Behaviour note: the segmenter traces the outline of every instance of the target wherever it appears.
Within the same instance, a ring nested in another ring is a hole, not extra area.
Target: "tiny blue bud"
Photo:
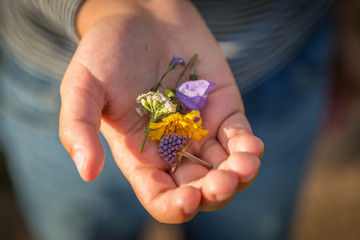
[[[186,64],[184,60],[185,59],[183,59],[179,57],[174,57],[170,62],[168,68],[168,70],[172,70],[173,69],[178,65],[186,66],[184,65]]]

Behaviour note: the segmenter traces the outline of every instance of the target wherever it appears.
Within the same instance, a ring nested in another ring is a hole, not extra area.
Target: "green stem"
[[[194,64],[196,60],[198,55],[196,54],[194,54],[187,64],[185,66],[183,70],[179,76],[175,85],[174,90],[175,88],[175,91],[178,86],[181,80],[181,79],[185,73],[189,66]]]
[[[191,66],[191,74],[195,74],[195,69],[194,71],[195,64],[197,60],[198,55],[196,54],[194,54],[193,59]]]
[[[149,126],[151,122],[155,122],[157,120],[153,118],[153,117],[152,115],[149,124],[148,122],[146,129],[145,134],[141,147],[140,152],[143,152],[143,150],[145,146],[148,136],[148,135],[150,131],[150,130]]]
[[[195,73],[195,64],[197,60],[197,54],[195,54],[191,65],[191,72],[189,78],[189,80],[197,80],[198,78],[196,74]]]
[[[210,163],[206,162],[203,160],[185,151],[183,153],[182,151],[182,156],[183,156],[189,159],[190,160],[191,160],[209,169],[212,169],[213,167],[214,166]]]
[[[166,75],[172,70],[174,69],[168,69],[162,76],[157,84],[152,90],[154,92],[156,92],[161,85],[162,82]]]

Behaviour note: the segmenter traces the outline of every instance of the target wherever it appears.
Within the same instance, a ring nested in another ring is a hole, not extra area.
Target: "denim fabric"
[[[18,67],[8,56],[2,55],[0,78],[0,126],[1,146],[6,156],[7,167],[16,192],[17,199],[34,240],[62,240],[135,239],[139,227],[147,213],[141,206],[129,184],[113,161],[110,150],[102,136],[101,136],[106,152],[106,158],[103,172],[94,182],[84,182],[80,177],[72,160],[61,144],[58,134],[58,118],[60,107],[59,85],[54,81],[46,81],[43,76]]]
[[[109,148],[103,140],[107,153],[104,169],[99,178],[87,184],[81,180],[71,159],[62,146],[58,137],[59,85],[43,80],[44,76],[19,67],[3,54],[2,68],[0,78],[0,119],[2,147],[7,155],[7,165],[25,218],[35,239],[53,240],[126,239],[133,239],[146,213],[136,198],[128,183],[114,163]],[[257,179],[249,189],[237,195],[229,205],[218,211],[209,213],[200,213],[186,225],[188,239],[285,239],[307,157],[316,134],[325,104],[328,75],[328,62],[331,45],[331,32],[327,21],[312,36],[298,53],[279,71],[267,77],[262,85],[243,95],[247,115],[255,133],[265,142],[265,150],[260,171]]]

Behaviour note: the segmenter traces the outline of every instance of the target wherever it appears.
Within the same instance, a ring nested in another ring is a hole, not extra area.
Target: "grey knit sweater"
[[[329,10],[332,0],[192,0],[199,10],[222,47],[240,87],[244,89],[256,85],[261,78],[275,68],[279,66],[293,55],[296,50],[305,40]],[[0,27],[1,36],[0,45],[7,54],[28,68],[51,77],[52,81],[60,81],[65,70],[78,43],[78,39],[74,26],[74,21],[77,11],[83,0],[0,0],[0,14],[1,18]]]

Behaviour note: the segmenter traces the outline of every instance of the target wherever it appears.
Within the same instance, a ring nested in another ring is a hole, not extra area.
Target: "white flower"
[[[177,105],[171,102],[172,101],[167,101],[165,104],[165,108],[168,113],[175,113],[177,108]]]
[[[141,94],[137,97],[136,101],[137,103],[141,103],[142,98],[143,99],[146,99],[147,94]]]
[[[142,117],[146,114],[147,114],[146,108],[145,110],[143,107],[139,107],[135,109],[138,114]]]
[[[151,113],[154,118],[156,119],[161,116],[176,112],[177,105],[171,102],[163,93],[159,92],[160,91],[154,92],[151,91],[145,94],[141,94],[136,98],[137,103],[141,103],[142,107],[138,109],[137,107],[136,111],[142,116],[147,111]]]

